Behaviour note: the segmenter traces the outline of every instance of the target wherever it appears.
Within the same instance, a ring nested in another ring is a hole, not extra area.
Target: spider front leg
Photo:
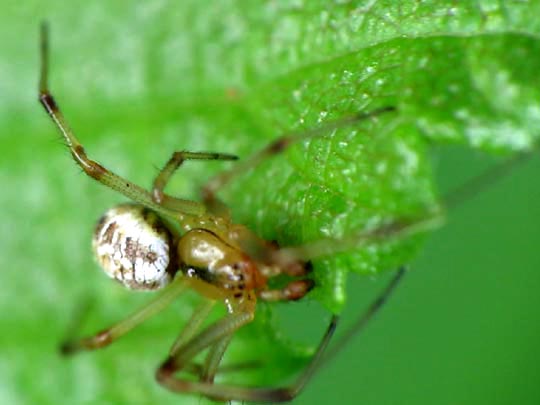
[[[185,200],[175,199],[171,209],[155,202],[151,194],[146,190],[112,172],[97,162],[88,157],[84,148],[71,129],[49,89],[48,80],[48,28],[44,22],[41,26],[40,54],[41,60],[39,88],[39,100],[44,108],[55,124],[65,141],[73,158],[86,174],[104,185],[145,206],[169,217],[182,220],[187,216],[203,214],[206,209],[201,203]]]
[[[315,128],[291,133],[283,135],[273,141],[262,149],[245,159],[240,161],[230,169],[222,172],[209,180],[206,185],[202,187],[201,192],[204,200],[207,204],[211,205],[216,198],[216,193],[235,178],[258,166],[267,159],[282,153],[287,150],[290,146],[301,141],[326,135],[335,130],[343,127],[352,125],[368,119],[376,117],[387,112],[395,111],[395,107],[390,106],[380,108],[364,113],[360,113],[333,121]]]
[[[172,176],[186,160],[222,160],[229,161],[239,159],[234,155],[221,153],[199,152],[178,151],[173,153],[169,160],[156,177],[153,184],[152,195],[153,200],[157,203],[172,210],[178,211],[183,209],[184,200],[169,196],[164,193],[164,189]],[[228,210],[223,203],[211,200],[207,206],[211,211],[220,213],[225,212],[228,216]]]

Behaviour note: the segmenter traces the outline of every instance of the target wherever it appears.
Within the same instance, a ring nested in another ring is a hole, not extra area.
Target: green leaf
[[[4,309],[2,342],[8,353],[6,367],[0,369],[10,383],[3,393],[5,403],[78,403],[86,401],[178,403],[178,397],[165,391],[152,381],[154,370],[198,299],[192,296],[105,351],[65,360],[54,351],[76,308],[88,295],[94,303],[86,330],[88,334],[120,319],[150,298],[125,292],[97,272],[89,248],[93,222],[108,206],[123,200],[79,173],[36,100],[38,24],[47,17],[52,29],[51,86],[65,114],[92,157],[140,185],[148,185],[173,150],[210,150],[248,156],[281,134],[311,129],[337,118],[383,106],[397,106],[397,111],[298,145],[241,177],[220,194],[233,210],[235,220],[284,245],[299,244],[325,237],[342,237],[388,220],[422,216],[437,205],[428,148],[435,143],[466,144],[482,150],[505,152],[530,149],[540,131],[540,84],[539,5],[535,3],[486,1],[456,5],[454,1],[420,2],[232,2],[94,3],[75,6],[58,1],[8,5],[0,23],[4,53],[1,72],[0,132],[4,154],[1,170],[3,224],[2,264],[5,288],[0,298]],[[413,260],[422,238],[386,243],[314,261],[317,287],[311,297],[336,313],[345,305],[345,288],[348,272],[373,274]],[[239,334],[230,351],[230,362],[263,357],[264,367],[240,379],[240,383],[277,382],[301,368],[309,351],[290,342],[264,305],[259,307],[256,324]],[[193,162],[180,171],[168,191],[196,199],[198,187],[227,165]],[[48,373],[36,370],[35,364],[48,364]],[[199,402],[196,397],[181,396],[184,401]],[[326,327],[321,321],[317,333]]]

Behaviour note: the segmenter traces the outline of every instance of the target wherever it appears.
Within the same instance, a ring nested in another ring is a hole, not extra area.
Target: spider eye
[[[93,239],[93,249],[98,262],[108,276],[120,282],[130,289],[147,290],[159,289],[170,281],[171,275],[168,271],[170,260],[170,249],[171,235],[167,228],[156,214],[140,205],[130,204],[122,204],[107,211],[97,224]]]

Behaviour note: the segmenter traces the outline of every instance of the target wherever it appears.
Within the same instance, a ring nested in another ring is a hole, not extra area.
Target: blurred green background
[[[172,150],[185,148],[248,154],[285,130],[315,127],[326,111],[335,117],[379,105],[397,105],[400,113],[381,123],[362,127],[369,136],[382,130],[383,139],[399,140],[420,163],[403,190],[385,186],[403,181],[399,168],[381,183],[368,168],[378,163],[354,152],[371,148],[346,131],[309,149],[301,147],[264,165],[254,175],[238,182],[225,196],[237,216],[261,232],[297,242],[323,229],[334,235],[360,225],[353,218],[366,201],[381,197],[384,208],[371,207],[374,214],[403,212],[430,203],[434,189],[448,190],[503,159],[484,155],[485,150],[502,155],[529,148],[540,132],[540,97],[539,6],[534,2],[483,1],[471,5],[448,1],[416,2],[308,1],[280,2],[130,2],[70,4],[59,2],[4,2],[0,28],[0,161],[1,265],[4,276],[0,296],[0,404],[105,403],[202,403],[200,397],[169,394],[153,381],[154,370],[198,298],[190,296],[109,349],[64,360],[55,351],[77,307],[88,301],[92,308],[86,331],[91,332],[119,319],[150,298],[125,292],[101,275],[90,254],[92,224],[107,207],[123,199],[87,179],[73,164],[36,99],[38,57],[37,36],[39,21],[47,18],[52,28],[52,90],[92,157],[145,186]],[[535,182],[540,162],[534,157],[496,184],[449,213],[446,226],[430,235],[423,249],[411,264],[411,272],[375,322],[315,377],[295,403],[432,404],[537,404],[540,400],[538,378],[540,322],[539,295],[540,185]],[[313,298],[301,303],[275,305],[275,332],[266,323],[268,308],[260,306],[262,322],[239,336],[229,355],[234,359],[267,357],[271,363],[260,370],[270,382],[293,370],[302,353],[282,335],[314,344],[327,323],[328,313]],[[410,252],[395,252],[352,270],[365,274],[345,276],[358,257],[353,256],[325,263],[339,293],[317,296],[326,305],[339,305],[340,287],[346,286],[344,327],[368,304],[392,274],[373,275]],[[289,190],[301,191],[295,173],[312,170],[313,161],[321,168],[327,182],[357,179],[338,186],[348,191],[345,216],[331,210],[340,205],[324,193],[314,194],[321,213],[311,208],[300,215],[302,204]],[[193,196],[195,188],[223,166],[192,164],[181,171],[171,188],[180,195]],[[431,163],[434,167],[435,189],[431,184]]]

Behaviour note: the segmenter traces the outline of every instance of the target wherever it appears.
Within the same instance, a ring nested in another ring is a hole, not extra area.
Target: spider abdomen
[[[169,272],[171,235],[166,227],[155,213],[139,205],[131,204],[122,204],[107,211],[99,221],[94,232],[93,247],[97,260],[107,275],[131,289],[146,290],[154,290],[162,287],[170,281],[171,277]]]

